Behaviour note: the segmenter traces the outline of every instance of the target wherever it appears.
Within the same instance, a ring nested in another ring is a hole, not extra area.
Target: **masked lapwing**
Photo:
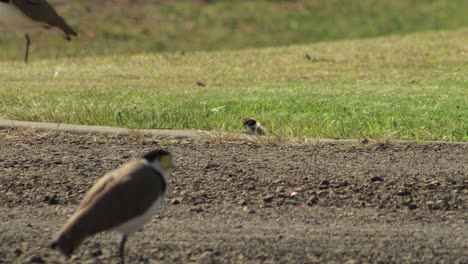
[[[144,224],[148,222],[160,207],[167,190],[166,170],[174,167],[170,153],[164,150],[155,150],[144,155],[141,159],[129,162],[121,167],[104,175],[87,193],[75,212],[58,232],[51,245],[52,248],[57,249],[65,255],[69,257],[85,238],[103,231],[116,231],[121,237],[119,251],[120,261],[124,264],[124,249],[127,236],[141,228]]]
[[[28,61],[29,51],[29,47],[31,42],[30,38],[30,34],[33,34],[43,30],[53,30],[60,34],[67,40],[71,40],[71,36],[77,36],[77,34],[67,23],[61,16],[59,16],[49,3],[45,0],[0,0],[0,23],[3,23],[7,27],[23,34],[24,34],[26,41],[26,46],[24,60],[26,62]]]
[[[260,135],[264,135],[265,134],[265,130],[264,130],[259,122],[252,118],[247,118],[249,119],[244,120],[243,124],[245,133],[252,135],[256,134]]]

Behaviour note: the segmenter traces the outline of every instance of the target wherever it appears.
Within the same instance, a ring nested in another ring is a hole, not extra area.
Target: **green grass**
[[[54,57],[80,57],[84,56],[146,53],[166,51],[180,51],[238,49],[285,45],[347,39],[353,39],[414,32],[454,29],[468,26],[468,2],[464,0],[339,0],[251,1],[218,0],[208,4],[203,4],[198,1],[141,0],[137,1],[116,1],[104,0],[96,1],[82,0],[68,1],[50,0],[58,10],[81,35],[68,44],[53,34],[44,34],[32,37],[31,59]],[[0,47],[0,59],[21,60],[24,47],[24,38],[1,28]]]
[[[384,138],[422,140],[468,141],[468,77],[466,73],[468,66],[468,30],[463,29],[454,32],[420,33],[410,35],[273,48],[233,51],[170,53],[146,55],[95,57],[34,61],[28,65],[18,61],[0,63],[0,117],[22,120],[57,122],[93,125],[107,125],[132,128],[158,128],[215,130],[240,133],[242,118],[255,117],[270,131],[282,136],[329,138]],[[205,87],[196,86],[199,81],[205,83]],[[226,106],[217,112],[211,109]]]

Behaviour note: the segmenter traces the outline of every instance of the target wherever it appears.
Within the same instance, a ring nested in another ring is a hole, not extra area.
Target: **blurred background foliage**
[[[79,38],[66,45],[58,37],[43,33],[37,36],[33,36],[32,53],[34,57],[77,57],[93,55],[104,55],[181,51],[234,49],[284,45],[346,39],[364,38],[392,34],[403,34],[413,32],[453,29],[468,26],[468,1],[464,0],[297,0],[290,1],[278,0],[203,0],[194,1],[174,0],[48,0],[80,34]],[[0,28],[0,59],[17,59],[22,56],[24,45],[24,37],[5,28]]]

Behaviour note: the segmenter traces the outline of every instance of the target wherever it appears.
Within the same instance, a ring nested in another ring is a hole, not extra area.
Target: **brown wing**
[[[34,20],[51,26],[60,28],[65,34],[65,38],[68,40],[70,39],[70,35],[77,36],[77,34],[66,22],[63,18],[59,16],[49,3],[45,0],[12,0],[15,6],[21,10],[25,14],[29,17]]]
[[[82,230],[86,230],[87,235],[89,235],[116,227],[120,224],[129,220],[133,217],[143,214],[155,201],[162,192],[164,187],[161,176],[149,166],[140,161],[134,161],[122,167],[107,174],[92,187],[88,192],[78,208],[76,213],[70,220],[70,224]]]

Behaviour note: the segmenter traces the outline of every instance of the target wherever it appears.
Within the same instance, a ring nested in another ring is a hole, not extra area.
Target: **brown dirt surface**
[[[468,263],[468,214],[467,205],[468,183],[468,144],[425,144],[384,142],[365,144],[320,143],[304,145],[249,142],[245,140],[211,139],[174,139],[137,135],[122,136],[100,135],[82,135],[34,130],[0,129],[0,263],[118,263],[117,253],[118,241],[114,235],[105,233],[87,239],[69,260],[47,247],[52,237],[74,210],[84,194],[98,178],[108,171],[155,148],[165,148],[172,152],[179,169],[169,174],[170,190],[161,210],[149,224],[129,238],[127,245],[127,263],[410,263]]]

